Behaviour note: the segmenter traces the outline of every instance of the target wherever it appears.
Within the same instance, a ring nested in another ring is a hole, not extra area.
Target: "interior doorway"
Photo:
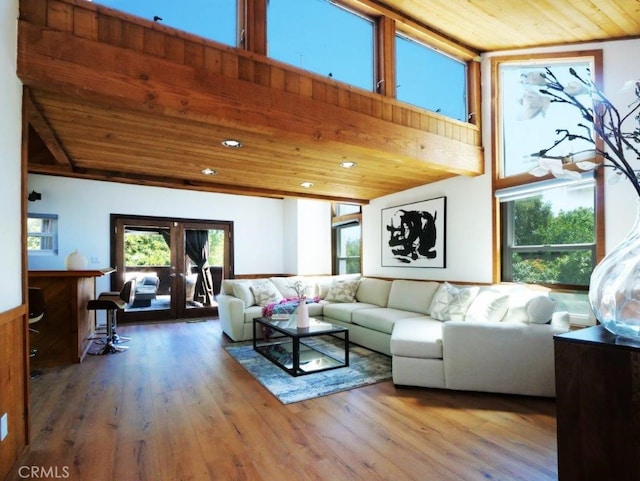
[[[117,272],[111,276],[112,290],[119,290],[126,281],[132,278],[136,278],[136,293],[134,303],[118,316],[118,321],[126,322],[172,320],[176,319],[217,316],[217,304],[215,297],[219,294],[222,279],[233,277],[233,222],[111,214],[111,261]]]

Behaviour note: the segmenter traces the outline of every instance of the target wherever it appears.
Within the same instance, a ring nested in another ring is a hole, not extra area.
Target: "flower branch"
[[[547,96],[551,103],[567,104],[578,109],[586,123],[578,123],[577,127],[583,132],[576,133],[568,129],[557,129],[556,134],[561,137],[555,141],[551,147],[543,149],[531,155],[539,158],[540,166],[532,171],[532,175],[539,175],[545,170],[557,176],[571,176],[565,172],[565,166],[572,163],[582,170],[590,170],[601,166],[612,167],[615,172],[624,176],[630,181],[636,192],[640,197],[640,172],[632,167],[626,157],[627,151],[635,155],[636,160],[640,160],[640,128],[636,126],[633,130],[624,132],[624,123],[634,116],[636,121],[640,122],[640,81],[634,81],[635,100],[628,106],[629,110],[625,115],[621,114],[591,79],[583,79],[572,67],[569,71],[574,79],[565,85],[560,82],[550,69],[546,67],[545,72],[527,76],[522,82],[546,87],[539,92]],[[592,144],[594,148],[591,152],[596,160],[599,156],[603,162],[577,162],[576,157],[589,151],[583,151],[562,156],[553,154],[557,146],[576,140],[581,140]],[[593,103],[593,107],[586,105],[578,98],[588,94]],[[601,148],[597,139],[601,139],[605,148]]]

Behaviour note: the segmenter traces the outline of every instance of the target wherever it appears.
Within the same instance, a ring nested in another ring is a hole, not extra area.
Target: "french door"
[[[132,278],[136,278],[136,293],[134,303],[118,316],[118,321],[129,322],[169,320],[187,318],[217,316],[217,304],[215,298],[219,293],[222,279],[233,277],[233,223],[229,221],[217,221],[111,214],[111,262],[117,271],[111,276],[112,290],[119,290],[126,281]]]

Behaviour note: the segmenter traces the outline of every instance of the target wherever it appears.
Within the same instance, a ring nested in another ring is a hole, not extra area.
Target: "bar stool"
[[[41,288],[33,287],[28,287],[28,301],[29,315],[28,319],[29,323],[29,331],[35,333],[39,333],[39,331],[30,326],[42,320],[45,315],[45,302],[43,293]],[[35,370],[30,370],[30,378],[33,379],[41,375],[43,371]],[[38,352],[38,349],[33,349],[29,351],[31,359],[36,356]]]
[[[129,340],[129,338],[120,337],[117,333],[117,311],[124,309],[129,305],[133,303],[135,294],[135,279],[131,279],[125,283],[119,292],[104,292],[99,295],[97,299],[90,300],[87,305],[88,310],[106,310],[106,326],[107,332],[104,341],[104,347],[94,352],[89,352],[89,354],[96,355],[101,355],[112,354],[125,351],[129,348],[118,344]]]

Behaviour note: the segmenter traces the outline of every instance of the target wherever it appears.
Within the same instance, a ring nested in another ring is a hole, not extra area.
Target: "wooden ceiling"
[[[279,64],[262,56],[208,42],[154,23],[111,11],[82,0],[20,0],[18,73],[26,87],[25,106],[29,128],[29,172],[207,191],[271,197],[305,197],[363,204],[374,198],[458,175],[482,175],[483,159],[479,125],[455,121],[396,102],[392,97],[362,91]],[[593,2],[499,1],[388,1],[357,0],[415,29],[400,12],[445,35],[441,42],[462,41],[467,57],[488,50],[639,35],[640,29],[635,20],[639,2],[599,0],[597,10]],[[227,149],[219,143],[226,138],[240,139],[244,145],[241,149]],[[356,168],[344,169],[338,165],[343,161],[357,162]],[[472,105],[479,105],[479,94],[471,91]],[[211,177],[201,173],[207,168],[217,172]],[[306,181],[314,183],[311,188],[300,187]]]
[[[381,0],[384,4],[461,43],[480,52],[489,52],[501,50],[627,38],[640,37],[640,0],[634,0],[428,0]]]

